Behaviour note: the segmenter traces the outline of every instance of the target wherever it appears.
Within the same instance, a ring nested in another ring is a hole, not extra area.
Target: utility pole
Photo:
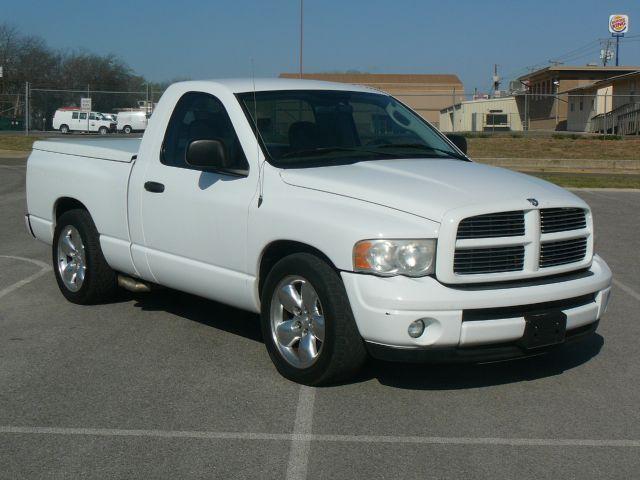
[[[455,117],[456,101],[456,89],[457,88],[453,87],[452,98],[452,131],[455,132],[456,130],[455,125],[456,115]]]
[[[495,97],[500,85],[500,78],[498,75],[498,64],[494,64],[493,85],[493,96]]]
[[[611,49],[611,39],[607,39],[600,42],[603,47],[600,54],[602,60],[603,66],[607,66],[608,61],[612,59],[613,52]]]
[[[304,6],[304,0],[300,0],[300,35],[299,58],[299,76],[302,80],[303,74],[303,24],[304,16],[303,18]]]

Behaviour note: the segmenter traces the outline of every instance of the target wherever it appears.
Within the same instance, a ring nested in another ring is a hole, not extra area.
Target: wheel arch
[[[276,263],[287,256],[298,253],[308,253],[316,256],[327,263],[333,270],[340,271],[333,262],[324,252],[313,246],[302,242],[290,240],[277,240],[268,244],[263,250],[260,256],[258,275],[258,298],[261,299],[264,283],[268,274]]]
[[[58,221],[61,216],[68,211],[76,209],[81,209],[87,211],[91,215],[89,209],[80,201],[74,198],[70,197],[59,197],[54,204],[53,213],[53,222],[54,228]]]

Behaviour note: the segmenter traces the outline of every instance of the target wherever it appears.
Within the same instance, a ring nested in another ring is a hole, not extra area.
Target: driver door
[[[141,211],[145,250],[149,269],[157,283],[237,306],[246,306],[246,294],[251,277],[246,274],[246,245],[248,206],[255,192],[255,182],[247,177],[198,169],[186,164],[186,151],[191,141],[205,139],[214,139],[222,142],[229,157],[240,170],[248,168],[247,161],[231,121],[222,103],[215,96],[202,92],[187,92],[178,100],[167,126],[160,157],[146,159],[147,168],[142,184]]]

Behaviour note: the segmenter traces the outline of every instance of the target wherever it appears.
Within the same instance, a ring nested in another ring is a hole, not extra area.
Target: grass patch
[[[604,141],[600,139],[605,137],[595,137],[560,135],[557,139],[552,136],[546,137],[487,136],[489,137],[471,136],[467,137],[469,153],[472,158],[502,158],[575,159],[625,159],[640,160],[640,137],[624,138],[618,141]]]
[[[563,187],[582,188],[627,188],[640,189],[640,174],[608,174],[586,173],[560,173],[538,172],[525,172],[529,175],[535,176],[551,182]]]
[[[42,138],[36,136],[14,135],[0,135],[0,150],[23,151],[30,151],[34,142]]]

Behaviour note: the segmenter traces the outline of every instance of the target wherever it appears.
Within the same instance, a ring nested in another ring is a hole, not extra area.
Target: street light
[[[304,4],[304,0],[300,0],[300,36],[299,59],[299,76],[302,80],[303,74],[303,18]]]

